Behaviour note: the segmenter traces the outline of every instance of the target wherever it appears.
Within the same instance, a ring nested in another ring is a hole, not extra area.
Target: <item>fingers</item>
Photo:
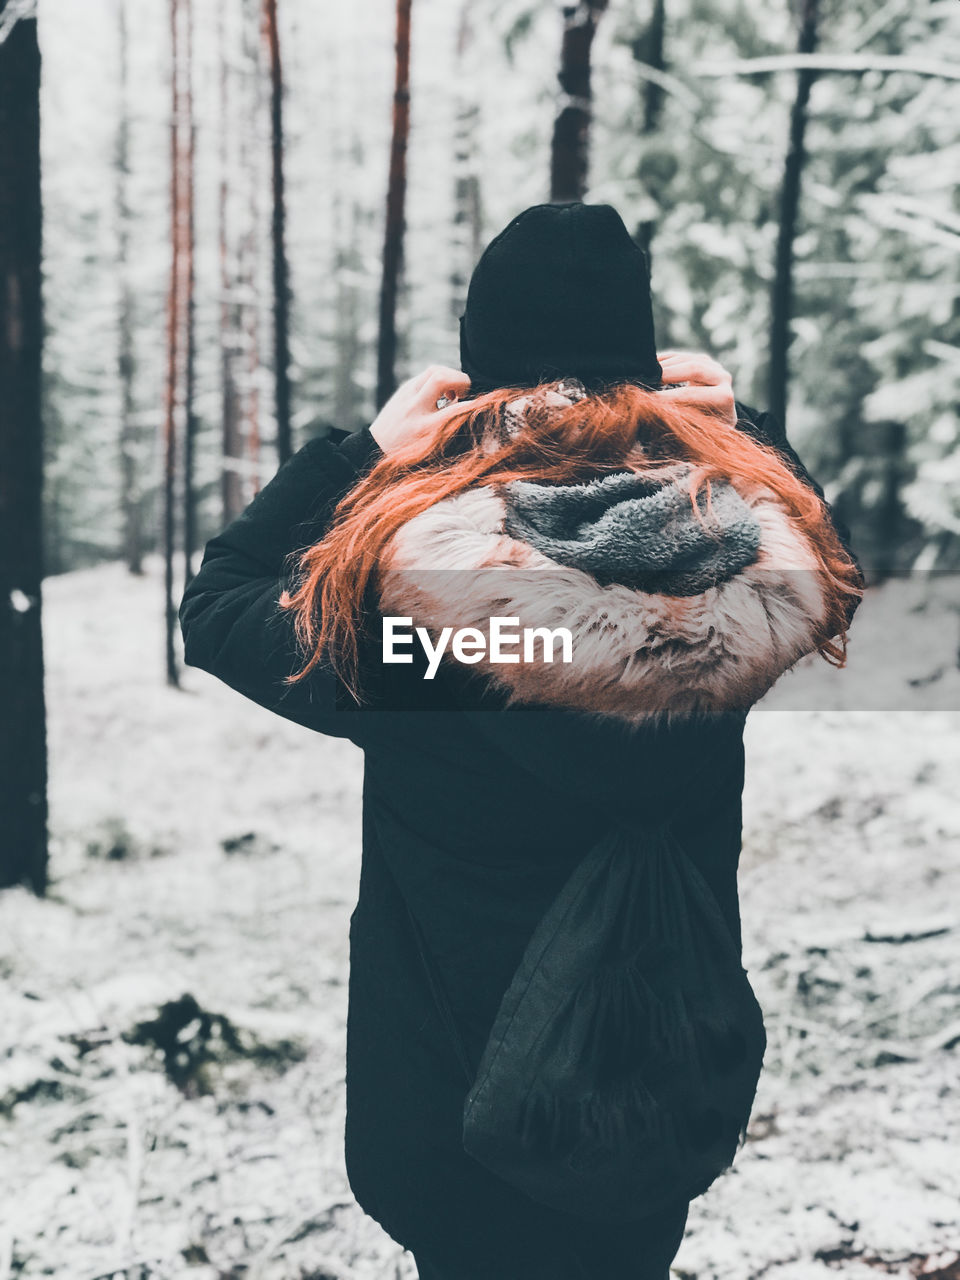
[[[730,425],[736,425],[737,415],[731,374],[718,362],[704,353],[671,350],[658,354],[662,370],[663,389],[658,394],[672,398],[675,402],[704,410],[717,416]]]
[[[466,374],[449,366],[431,365],[411,378],[410,382],[418,392],[424,390],[438,381],[443,383],[449,380],[452,384],[458,385],[462,383],[469,387],[470,381]]]
[[[438,365],[431,365],[411,378],[410,383],[416,391],[422,390],[430,379],[436,375],[443,367]]]
[[[682,362],[696,363],[707,366],[722,367],[715,359],[706,353],[694,351],[679,351],[670,350],[657,353],[661,365]]]
[[[663,382],[669,384],[684,382],[702,386],[732,384],[732,376],[720,363],[704,353],[667,351],[657,355],[663,372]]]
[[[681,382],[704,386],[715,385],[732,384],[732,376],[719,365],[692,361],[690,362],[678,362],[662,366],[664,383],[670,385]]]
[[[432,366],[427,372],[418,390],[417,401],[428,412],[436,409],[436,401],[442,397],[453,401],[465,399],[471,385],[469,377],[460,371],[441,366]]]
[[[657,394],[672,399],[679,404],[692,406],[715,413],[729,423],[735,425],[737,417],[731,384],[725,382],[713,384],[701,384],[664,388]]]
[[[666,387],[659,393],[662,397],[686,401],[692,403],[704,404],[726,402],[729,398],[729,392],[724,386],[717,384],[698,384],[673,387]]]

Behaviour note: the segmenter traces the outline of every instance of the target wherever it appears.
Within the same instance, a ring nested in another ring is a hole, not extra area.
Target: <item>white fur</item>
[[[736,486],[762,529],[758,559],[730,581],[687,598],[657,595],[618,585],[602,586],[588,573],[557,563],[503,532],[504,503],[492,487],[477,487],[433,506],[402,527],[390,545],[381,577],[381,606],[385,612],[408,615],[434,633],[444,626],[475,627],[487,634],[491,617],[518,617],[521,627],[567,627],[572,634],[574,663],[479,664],[518,701],[565,706],[631,721],[746,708],[763,695],[783,672],[814,647],[824,612],[824,598],[814,554],[800,524],[790,516],[770,490],[740,483]]]

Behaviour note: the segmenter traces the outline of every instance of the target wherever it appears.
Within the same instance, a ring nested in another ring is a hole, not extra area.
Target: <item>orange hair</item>
[[[297,588],[281,595],[280,606],[295,613],[296,635],[306,661],[291,682],[305,678],[325,656],[359,701],[358,641],[370,588],[376,589],[380,556],[401,526],[436,503],[480,483],[499,484],[522,479],[571,484],[609,471],[667,466],[681,459],[693,464],[689,496],[699,519],[697,495],[712,479],[740,478],[769,487],[803,527],[818,561],[826,608],[818,651],[835,666],[845,665],[847,623],[852,602],[862,597],[862,577],[837,537],[823,501],[793,473],[773,448],[762,444],[709,411],[678,405],[652,391],[625,382],[566,405],[550,404],[546,393],[558,385],[492,391],[466,403],[429,439],[418,438],[384,456],[337,505],[331,527],[320,542],[299,554]],[[522,415],[508,412],[508,405],[522,397],[528,401]],[[643,452],[627,456],[639,443]]]

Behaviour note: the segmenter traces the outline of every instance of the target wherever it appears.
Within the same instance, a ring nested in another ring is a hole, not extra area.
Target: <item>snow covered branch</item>
[[[766,74],[771,72],[805,70],[863,74],[871,71],[902,72],[954,80],[960,79],[960,66],[936,59],[910,56],[882,56],[866,54],[788,54],[720,62],[705,61],[695,65],[694,73],[700,77],[713,78]]]

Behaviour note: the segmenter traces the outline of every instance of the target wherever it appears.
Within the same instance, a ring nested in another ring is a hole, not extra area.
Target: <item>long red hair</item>
[[[359,701],[358,638],[364,624],[368,592],[375,590],[382,554],[399,527],[436,503],[479,483],[497,484],[524,479],[558,483],[575,483],[609,471],[667,466],[683,459],[692,465],[689,496],[699,518],[698,495],[715,478],[741,478],[770,488],[804,529],[818,562],[826,609],[818,651],[835,666],[845,665],[847,620],[852,602],[862,596],[862,577],[838,539],[822,500],[792,472],[773,448],[765,446],[711,412],[678,405],[652,391],[624,383],[565,405],[547,394],[557,383],[546,387],[496,390],[465,403],[432,438],[415,440],[385,455],[336,506],[332,525],[322,541],[298,554],[296,589],[282,594],[281,607],[294,612],[297,637],[305,663],[291,681],[304,679],[322,659],[328,660]],[[521,413],[508,407],[521,397],[527,402]]]

